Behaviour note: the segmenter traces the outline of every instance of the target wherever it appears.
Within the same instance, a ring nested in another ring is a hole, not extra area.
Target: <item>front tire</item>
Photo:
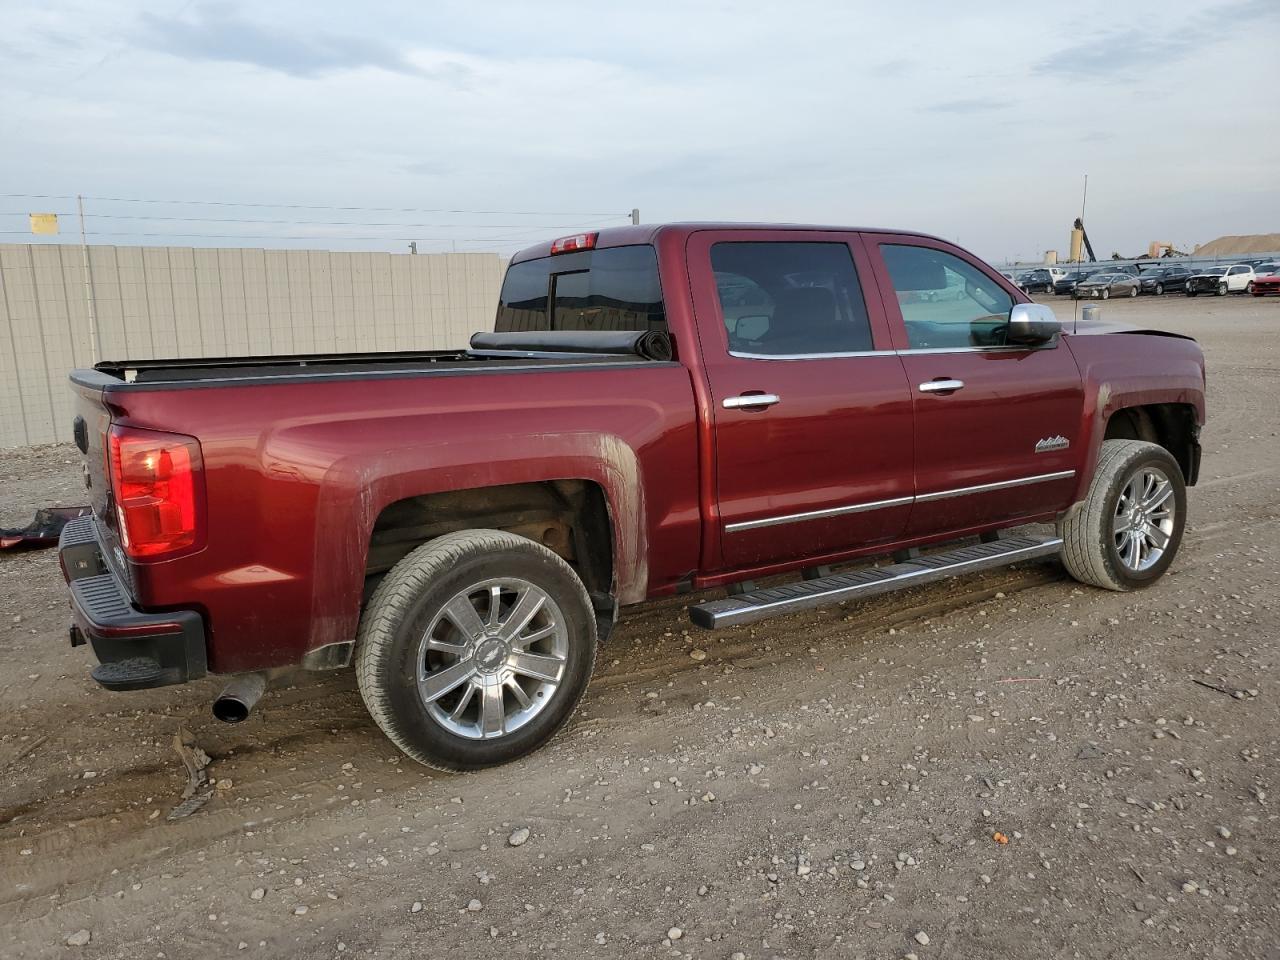
[[[1159,296],[1164,294],[1164,285],[1157,283],[1154,290],[1155,294]]]
[[[1181,469],[1170,453],[1158,444],[1135,440],[1104,440],[1096,469],[1086,498],[1057,523],[1059,535],[1063,538],[1062,561],[1073,578],[1085,584],[1116,591],[1128,591],[1145,587],[1159,579],[1172,563],[1182,540],[1186,515],[1186,491]]]
[[[1218,285],[1217,292],[1217,296],[1226,296],[1228,292],[1228,288],[1227,284],[1223,283]]]
[[[1101,299],[1108,300],[1110,295],[1110,290],[1104,288],[1101,292]]]
[[[573,569],[558,555],[532,540],[501,531],[471,530],[446,535],[420,546],[397,563],[379,585],[360,620],[355,655],[358,686],[371,716],[391,741],[409,757],[429,767],[451,771],[475,770],[508,762],[542,747],[568,720],[583,695],[593,669],[597,643],[596,621],[587,591]]]

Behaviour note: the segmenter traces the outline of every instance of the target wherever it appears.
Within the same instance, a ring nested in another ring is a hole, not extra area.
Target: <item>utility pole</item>
[[[638,208],[633,208],[631,212],[631,221],[633,225],[639,225],[640,221],[640,216]]]
[[[101,348],[97,326],[94,294],[85,223],[82,195],[77,195],[77,201],[79,224],[82,242],[82,254],[86,296],[91,353],[91,357],[94,364],[98,362],[101,356]]]

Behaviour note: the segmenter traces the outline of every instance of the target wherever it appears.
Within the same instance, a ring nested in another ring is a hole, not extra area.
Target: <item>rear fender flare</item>
[[[404,445],[348,456],[329,465],[322,480],[316,510],[312,648],[354,637],[363,587],[367,550],[374,524],[383,509],[400,500],[433,493],[558,480],[580,480],[596,484],[603,490],[612,538],[614,594],[621,605],[644,600],[648,586],[648,548],[643,479],[636,451],[614,434],[584,432],[567,434],[518,434],[435,440],[429,445]]]

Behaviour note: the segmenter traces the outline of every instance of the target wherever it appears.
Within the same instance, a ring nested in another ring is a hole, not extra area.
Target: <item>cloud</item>
[[[1275,17],[1280,8],[1269,0],[1242,0],[1236,3],[1209,11],[1178,25],[1176,33],[1158,34],[1149,29],[1126,29],[1109,33],[1090,35],[1088,39],[1063,49],[1039,62],[1035,68],[1041,73],[1074,79],[1136,77],[1151,68],[1167,69],[1193,52],[1222,40],[1238,36],[1241,30],[1256,29],[1258,20]]]
[[[952,100],[930,105],[924,108],[928,112],[942,113],[969,114],[1000,109],[1005,105],[1001,102],[994,100],[972,98]]]
[[[1197,32],[1193,35],[1152,36],[1140,30],[1125,30],[1120,32],[1094,37],[1087,41],[1061,50],[1040,62],[1037,69],[1043,73],[1071,78],[1110,77],[1117,75],[1135,75],[1150,66],[1166,66],[1178,60],[1212,38]]]
[[[246,20],[230,5],[222,3],[206,3],[197,7],[192,18],[168,17],[145,12],[139,17],[142,27],[135,39],[139,45],[187,59],[248,64],[297,77],[311,77],[333,72],[371,67],[399,73],[416,74],[422,72],[394,48],[379,41],[351,35],[307,33],[303,30],[271,29]]]
[[[891,78],[900,77],[914,71],[915,65],[912,61],[905,58],[896,58],[879,63],[869,68],[868,73],[871,77],[882,78]]]
[[[569,0],[381,5],[317,0],[114,0],[42,0],[7,6],[0,35],[0,84],[7,92],[5,120],[21,149],[0,150],[0,176],[11,190],[32,193],[388,208],[642,212],[642,219],[720,219],[899,224],[962,240],[976,251],[1001,256],[1059,246],[1079,206],[1080,174],[1090,173],[1090,232],[1109,249],[1143,250],[1151,236],[1208,238],[1219,234],[1264,232],[1280,219],[1280,194],[1267,188],[1280,161],[1280,125],[1259,122],[1257,111],[1222,109],[1222,90],[1267,90],[1274,86],[1277,0],[1175,0],[1138,24],[1094,0],[1054,39],[1014,0],[919,15],[910,5],[772,4],[738,17],[726,5],[670,0],[583,8]],[[330,219],[475,224],[455,229],[341,228],[344,234],[492,239],[504,251],[525,242],[495,223],[563,224],[566,218],[307,213],[93,202],[91,209],[125,244],[168,229],[208,235],[207,244],[268,243],[266,226],[123,219],[127,216],[291,219],[294,233],[315,232],[301,221]],[[1129,110],[1117,121],[1099,114],[1099,98],[1118,109],[1166,97],[1198,121],[1180,125],[1167,110]],[[337,248],[400,249],[400,243],[333,240]],[[797,9],[806,10],[822,30],[795,31]],[[30,236],[16,213],[0,226]],[[262,233],[263,240],[214,237]]]

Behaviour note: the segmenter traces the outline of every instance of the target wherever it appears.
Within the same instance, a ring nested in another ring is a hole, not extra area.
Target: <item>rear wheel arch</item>
[[[616,616],[618,591],[616,563],[617,535],[615,520],[605,489],[596,481],[578,478],[562,478],[534,482],[434,492],[400,498],[382,507],[373,524],[366,549],[364,603],[368,602],[380,581],[395,564],[422,545],[461,530],[488,529],[514,534],[544,546],[568,563],[586,587],[596,609],[601,639],[607,635]]]

